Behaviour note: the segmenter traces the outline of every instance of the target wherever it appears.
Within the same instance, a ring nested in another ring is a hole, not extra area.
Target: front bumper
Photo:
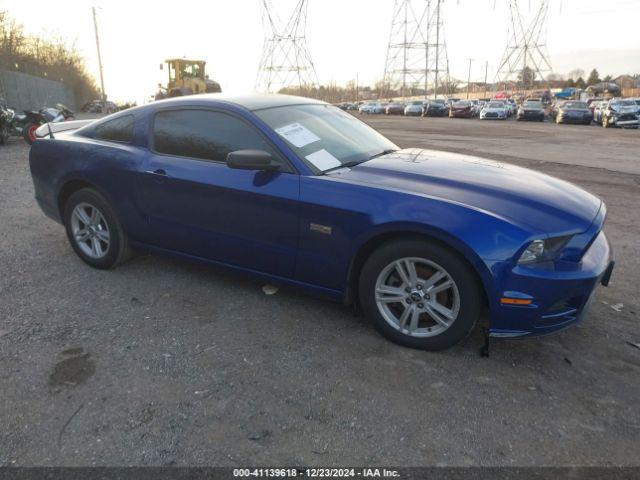
[[[614,266],[613,253],[605,234],[601,231],[579,262],[558,261],[536,266],[517,266],[507,273],[502,283],[502,297],[519,298],[533,301],[528,305],[506,305],[498,302],[491,307],[492,315],[490,333],[491,337],[521,337],[543,335],[562,330],[583,320],[590,307],[597,285],[608,285]]]
[[[631,126],[636,126],[639,124],[639,120],[637,116],[635,117],[631,115],[626,115],[615,118],[610,118],[610,124],[622,127]]]
[[[518,113],[518,119],[523,120],[531,120],[538,121],[545,118],[545,116],[544,112],[525,112],[523,113]]]
[[[574,124],[580,124],[591,123],[594,117],[587,115],[581,115],[563,114],[559,115],[559,119],[557,119],[559,123]]]
[[[445,109],[430,109],[426,111],[425,116],[439,117],[443,117],[449,115],[449,111]]]
[[[508,117],[507,116],[506,114],[502,114],[491,112],[487,112],[489,113],[481,114],[479,119],[484,120],[504,120]]]

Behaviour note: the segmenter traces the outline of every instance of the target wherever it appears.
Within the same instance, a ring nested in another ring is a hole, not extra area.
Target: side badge
[[[332,227],[331,227],[324,225],[312,223],[310,225],[310,231],[311,231],[327,235],[331,235],[332,233]]]

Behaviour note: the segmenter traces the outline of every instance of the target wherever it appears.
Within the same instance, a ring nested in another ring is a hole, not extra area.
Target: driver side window
[[[153,130],[153,141],[154,149],[157,153],[175,156],[187,157],[216,162],[226,162],[227,153],[238,150],[262,150],[268,152],[275,158],[282,158],[260,133],[252,126],[235,116],[216,111],[192,109],[183,109],[158,112],[155,116]]]

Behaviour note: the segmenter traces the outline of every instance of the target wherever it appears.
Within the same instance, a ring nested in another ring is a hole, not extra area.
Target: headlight
[[[530,244],[520,257],[518,261],[519,264],[525,264],[535,262],[541,259],[545,252],[545,244],[544,240],[535,240]]]
[[[542,239],[532,241],[519,258],[518,264],[529,264],[542,261],[552,260],[569,241],[572,236],[566,236],[562,237],[556,237],[542,240]]]

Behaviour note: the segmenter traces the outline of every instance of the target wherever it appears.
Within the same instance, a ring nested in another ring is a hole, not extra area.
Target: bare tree
[[[84,60],[77,51],[74,44],[69,44],[61,38],[45,39],[39,37],[29,36],[24,33],[23,26],[8,16],[7,12],[0,12],[0,69],[16,71],[60,82],[72,89],[77,103],[81,104],[98,97],[98,90],[94,81],[86,71]]]

